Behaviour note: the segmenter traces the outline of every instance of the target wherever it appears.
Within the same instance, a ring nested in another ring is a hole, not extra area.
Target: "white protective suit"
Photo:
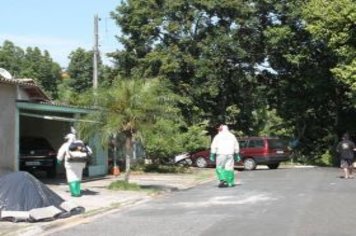
[[[86,163],[84,162],[68,162],[69,154],[69,146],[72,142],[76,140],[75,135],[73,134],[69,134],[66,136],[67,140],[65,143],[64,142],[58,151],[57,156],[57,160],[61,161],[61,163],[64,159],[64,166],[66,170],[66,174],[67,180],[68,183],[76,181],[81,181],[82,179],[82,175],[84,167],[85,169]],[[82,155],[87,155],[86,153],[82,153]],[[77,155],[79,154],[80,155],[78,152]]]
[[[222,125],[220,128],[220,131],[214,138],[211,145],[211,150],[210,152],[212,156],[216,156],[216,170],[217,176],[220,181],[219,188],[226,185],[230,186],[234,186],[234,181],[235,177],[234,170],[234,155],[239,154],[239,144],[236,137],[231,133],[226,125]]]

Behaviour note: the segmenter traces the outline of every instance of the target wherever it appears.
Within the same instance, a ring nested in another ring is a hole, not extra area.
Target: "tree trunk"
[[[128,135],[126,136],[125,147],[125,152],[126,150],[125,157],[125,173],[124,180],[125,182],[129,182],[130,172],[131,168],[131,164],[132,146],[132,135]]]

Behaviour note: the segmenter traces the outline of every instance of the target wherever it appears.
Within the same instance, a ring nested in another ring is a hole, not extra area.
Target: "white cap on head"
[[[229,129],[227,125],[221,125],[220,128],[220,132],[224,132],[229,131]]]

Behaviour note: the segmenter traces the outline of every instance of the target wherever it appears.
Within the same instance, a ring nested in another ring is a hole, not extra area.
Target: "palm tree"
[[[130,163],[133,147],[133,140],[140,130],[153,125],[160,119],[164,118],[171,119],[177,119],[179,111],[175,105],[177,100],[175,96],[161,80],[155,79],[147,80],[132,79],[128,80],[118,80],[111,88],[98,90],[96,94],[95,103],[101,109],[89,115],[89,119],[99,121],[93,125],[83,124],[80,128],[81,132],[85,136],[99,135],[105,144],[113,134],[123,134],[125,137],[125,159],[126,163],[125,176],[125,181],[128,182],[130,173]]]

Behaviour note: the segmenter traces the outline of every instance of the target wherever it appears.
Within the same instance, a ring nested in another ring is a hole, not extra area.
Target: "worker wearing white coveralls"
[[[70,157],[69,150],[69,146],[72,142],[76,141],[76,139],[75,135],[70,133],[65,136],[66,142],[62,144],[57,154],[57,160],[60,165],[64,159],[64,166],[66,170],[66,175],[71,194],[74,197],[79,197],[81,192],[80,183],[81,183],[83,170],[85,168],[86,162],[69,162],[68,159]],[[88,153],[84,153],[76,152],[76,155],[83,155],[84,157]]]
[[[231,133],[226,125],[221,125],[219,128],[219,132],[214,138],[211,145],[210,156],[210,160],[214,161],[216,155],[216,173],[218,178],[220,182],[218,187],[225,187],[229,186],[230,187],[235,185],[234,160],[239,161],[239,144],[235,136]]]

